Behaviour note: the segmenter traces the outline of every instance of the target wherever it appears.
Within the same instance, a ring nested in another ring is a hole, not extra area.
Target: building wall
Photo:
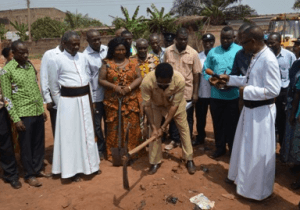
[[[20,9],[16,10],[8,10],[0,11],[0,23],[1,23],[5,24],[5,28],[11,31],[15,30],[13,26],[9,24],[11,20],[14,24],[16,20],[19,24],[23,23],[27,24],[28,22],[28,13],[27,9]],[[30,10],[31,20],[31,24],[37,20],[37,19],[46,17],[47,16],[51,18],[59,21],[63,21],[65,17],[65,12],[63,12],[57,9],[53,8],[31,8]]]

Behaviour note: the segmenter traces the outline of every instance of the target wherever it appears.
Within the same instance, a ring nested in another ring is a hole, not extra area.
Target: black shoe
[[[225,181],[225,183],[232,185],[234,185],[234,181],[229,179],[230,178],[227,178],[223,181]]]
[[[82,180],[79,174],[76,174],[73,178],[72,176],[72,181],[75,182],[81,182]]]
[[[196,168],[194,163],[193,160],[188,160],[186,164],[187,169],[189,174],[193,175],[196,171]]]
[[[11,186],[15,189],[20,189],[22,186],[21,182],[18,180],[13,180],[9,182]]]
[[[215,159],[222,156],[226,154],[226,151],[215,151],[210,157],[213,159]]]
[[[149,175],[152,175],[156,173],[159,168],[160,168],[161,164],[151,164],[151,166],[148,172]]]
[[[102,173],[102,172],[100,169],[92,174],[97,175],[103,174]]]

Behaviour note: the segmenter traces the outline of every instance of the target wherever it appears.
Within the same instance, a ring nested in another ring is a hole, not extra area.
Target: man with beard
[[[203,71],[204,78],[209,81],[212,86],[211,89],[211,94],[210,107],[213,123],[215,138],[216,150],[210,157],[214,159],[224,155],[226,152],[226,142],[229,148],[229,153],[231,153],[234,136],[239,116],[239,109],[238,105],[239,97],[239,92],[238,88],[225,88],[214,83],[215,77],[210,76]],[[221,34],[221,45],[213,49],[209,52],[203,67],[204,70],[210,69],[216,74],[230,74],[232,70],[234,59],[237,53],[242,47],[234,43],[233,42],[233,29],[227,26],[222,29]]]
[[[142,96],[143,100],[143,105],[152,131],[151,135],[159,137],[156,141],[150,143],[149,148],[149,159],[151,166],[149,170],[149,174],[155,174],[160,166],[162,158],[161,139],[162,134],[166,131],[167,126],[173,118],[178,128],[181,139],[184,159],[186,160],[186,166],[190,174],[194,174],[196,170],[193,160],[193,151],[190,136],[188,122],[187,124],[186,102],[184,98],[185,86],[186,81],[180,73],[176,71],[174,71],[171,65],[167,63],[162,63],[157,66],[156,70],[149,73],[144,79],[141,85]],[[164,122],[161,126],[162,118],[166,117]]]
[[[186,110],[187,114],[187,118],[189,126],[190,131],[190,135],[192,138],[193,126],[193,117],[194,109],[193,105],[197,102],[198,98],[199,82],[199,75],[202,70],[202,68],[198,54],[192,47],[188,46],[188,31],[184,28],[179,28],[176,34],[176,43],[166,49],[164,61],[172,65],[174,71],[177,71],[181,73],[185,79],[186,83],[184,93],[184,97],[186,101],[189,105]],[[178,130],[174,121],[170,122],[170,135],[171,141],[169,145],[166,145],[165,149],[169,150],[173,148],[175,144],[180,144],[180,136]]]
[[[201,76],[199,88],[199,98],[195,106],[197,123],[197,130],[198,134],[196,138],[192,143],[193,146],[196,146],[200,144],[204,144],[204,139],[205,141],[206,134],[205,130],[207,113],[210,100],[211,93],[211,89],[210,85],[208,81],[204,79],[203,74]],[[214,47],[215,41],[215,37],[213,34],[207,33],[202,36],[202,41],[204,49],[205,50],[199,53],[199,58],[203,69],[203,65],[210,50]]]
[[[149,38],[149,43],[152,49],[150,52],[150,54],[152,54],[159,58],[160,62],[163,62],[165,52],[165,48],[161,47],[161,43],[160,36],[158,34],[154,33],[155,34],[151,34]]]
[[[103,135],[101,123],[103,118],[105,119],[105,115],[103,102],[104,96],[104,88],[98,84],[99,70],[102,66],[102,60],[106,58],[108,47],[102,44],[101,43],[101,37],[99,31],[92,29],[86,33],[87,38],[87,42],[89,43],[88,47],[84,50],[83,54],[86,55],[89,67],[87,72],[89,76],[92,89],[92,97],[94,116],[95,133],[97,137],[97,142],[100,159],[103,160],[106,155],[106,143]]]
[[[52,73],[49,77],[49,83],[52,96],[55,104],[58,104],[55,137],[52,171],[53,174],[61,174],[61,178],[69,178],[73,177],[73,181],[81,181],[79,174],[82,173],[88,175],[99,171],[99,164],[100,162],[97,145],[95,141],[94,128],[92,118],[91,102],[92,102],[89,85],[90,78],[87,73],[89,66],[85,55],[78,53],[80,45],[80,36],[74,31],[68,31],[64,34],[63,41],[65,49],[63,53],[54,60],[49,61],[50,70]]]
[[[295,55],[291,52],[281,47],[281,36],[279,33],[275,32],[270,34],[267,43],[268,47],[272,50],[276,57],[279,65],[281,76],[281,90],[280,94],[276,99],[276,103],[275,101],[277,113],[276,118],[276,125],[277,131],[279,138],[279,142],[281,146],[282,144],[285,132],[286,114],[286,108],[287,100],[286,102],[287,97],[288,87],[290,82],[289,75],[289,71],[292,65],[296,59]]]

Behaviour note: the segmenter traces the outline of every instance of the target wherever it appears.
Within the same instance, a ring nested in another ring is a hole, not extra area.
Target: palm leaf
[[[138,14],[140,6],[137,6],[137,7],[132,17],[133,20],[135,20]]]

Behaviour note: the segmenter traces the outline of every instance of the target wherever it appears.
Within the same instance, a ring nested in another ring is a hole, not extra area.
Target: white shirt
[[[204,77],[202,73],[200,77],[200,82],[198,96],[201,98],[210,98],[211,96],[211,86],[209,82],[210,81],[207,81]],[[200,55],[198,55],[201,62],[202,68],[203,70],[203,66],[207,56],[206,56],[204,51],[203,51],[198,54]]]
[[[92,88],[92,95],[93,103],[98,102],[102,102],[104,98],[104,88],[98,84],[99,71],[102,65],[102,61],[107,55],[108,47],[103,45],[101,45],[99,53],[95,51],[89,46],[85,49],[83,53],[87,58],[89,66],[87,74],[89,75]]]
[[[60,97],[60,86],[71,87],[80,87],[85,86],[89,84],[90,78],[88,74],[89,65],[85,55],[81,53],[78,53],[74,56],[70,55],[66,50],[54,59],[50,59],[48,63],[48,67],[51,72],[49,75],[49,83],[52,96],[54,103],[57,105]]]
[[[160,61],[161,64],[164,60],[164,57],[166,48],[161,47],[161,53],[159,54],[154,53],[154,52],[152,49],[149,53],[154,55],[158,57]]]
[[[289,71],[293,63],[296,59],[296,56],[290,51],[283,48],[282,47],[280,53],[276,56],[278,61],[279,66],[281,74],[281,87],[283,88],[287,88],[290,82],[289,75]]]
[[[52,73],[47,67],[49,60],[53,58],[61,53],[62,53],[59,48],[59,46],[56,47],[56,48],[46,51],[43,56],[41,61],[40,74],[40,84],[42,93],[44,100],[45,103],[50,103],[52,102],[52,98],[51,98],[49,86],[48,75]],[[54,108],[56,108],[55,106]]]

